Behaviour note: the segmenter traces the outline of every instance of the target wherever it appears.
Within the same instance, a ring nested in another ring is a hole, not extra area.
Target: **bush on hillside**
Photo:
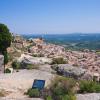
[[[52,100],[52,97],[51,96],[47,96],[46,99],[47,100]]]
[[[51,94],[52,99],[55,100],[76,100],[74,93],[75,93],[74,89],[76,82],[74,79],[62,77],[58,77],[56,78],[52,81],[49,89],[49,93],[48,96],[50,96]]]
[[[35,97],[39,97],[40,95],[40,91],[38,89],[34,89],[30,88],[30,90],[29,88],[26,94],[30,96],[28,97],[32,97],[30,98]]]
[[[87,81],[83,80],[85,81],[80,81],[80,91],[78,92],[83,93],[91,93],[98,92],[96,93],[100,92],[100,84],[96,82],[92,81]]]
[[[11,73],[11,70],[7,68],[6,70],[5,68],[5,73]]]
[[[39,68],[38,65],[31,64],[27,64],[26,67],[26,69],[30,70],[31,69],[38,69]]]
[[[74,95],[69,95],[71,94],[62,96],[61,100],[76,100],[76,96]]]
[[[44,55],[40,53],[41,54],[34,54],[31,56],[36,57],[44,57]]]
[[[6,92],[4,90],[0,90],[0,97],[5,97],[6,96]]]
[[[52,63],[50,64],[66,64],[68,62],[64,60],[64,59],[60,57],[58,58],[54,58],[52,59]]]
[[[12,65],[13,69],[20,69],[20,63],[16,61],[15,61],[11,63],[13,64]]]

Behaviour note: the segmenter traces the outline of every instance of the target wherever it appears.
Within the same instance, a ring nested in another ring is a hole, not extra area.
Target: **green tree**
[[[0,51],[4,56],[4,66],[8,61],[7,48],[11,45],[12,37],[12,36],[7,26],[3,24],[0,23]]]
[[[0,24],[0,52],[3,53],[5,51],[7,51],[7,49],[10,45],[11,44],[12,36],[10,32],[9,31],[8,27],[6,25],[2,24]]]

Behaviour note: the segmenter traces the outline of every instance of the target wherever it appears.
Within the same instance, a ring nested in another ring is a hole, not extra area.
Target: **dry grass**
[[[11,92],[10,91],[6,91],[2,89],[1,91],[0,89],[0,97],[4,97],[10,94]]]

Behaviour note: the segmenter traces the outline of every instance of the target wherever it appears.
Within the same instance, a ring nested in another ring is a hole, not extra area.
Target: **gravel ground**
[[[52,70],[51,71],[50,66],[44,65],[42,65],[40,69],[41,70],[21,70],[18,72],[10,74],[0,74],[0,90],[2,90],[2,89],[6,91],[7,92],[9,93],[5,96],[7,97],[0,97],[0,100],[42,100],[44,99],[36,98],[29,98],[25,95],[23,95],[25,91],[27,91],[28,88],[32,87],[32,82],[33,84],[34,79],[41,79],[46,80],[46,82],[45,86],[47,86],[50,82],[50,81],[54,76],[55,75],[51,74]],[[77,100],[100,100],[100,93],[92,93],[90,94],[77,94]]]
[[[100,100],[100,93],[91,93],[89,94],[83,94],[85,95],[81,94],[78,94],[77,96],[77,100]]]
[[[24,95],[23,95],[24,93],[27,89],[32,87],[32,82],[33,84],[34,79],[41,79],[46,80],[46,82],[45,86],[47,86],[50,82],[50,81],[54,76],[54,75],[50,73],[45,71],[37,70],[33,69],[35,70],[21,70],[18,72],[10,74],[0,74],[0,90],[2,90],[2,89],[6,91],[8,91],[9,96],[8,94],[5,98],[0,98],[0,100],[31,100],[29,99]],[[35,99],[30,99],[33,100],[39,100],[41,99],[37,99],[33,98]]]

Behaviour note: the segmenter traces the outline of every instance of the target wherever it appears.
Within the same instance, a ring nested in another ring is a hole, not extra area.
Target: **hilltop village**
[[[62,46],[57,45],[49,43],[46,43],[44,39],[40,38],[30,39],[27,40],[18,35],[17,35],[15,36],[14,37],[14,41],[12,43],[11,47],[10,47],[7,49],[10,56],[10,60],[12,58],[14,61],[15,59],[19,61],[20,58],[20,62],[23,61],[23,62],[26,61],[26,63],[39,64],[48,63],[50,64],[54,58],[61,58],[65,61],[65,65],[68,66],[74,67],[78,69],[77,70],[80,68],[84,70],[86,75],[87,73],[88,75],[93,77],[93,76],[97,75],[99,81],[100,69],[100,56],[99,52],[97,52],[93,50],[94,51],[90,51],[87,49],[83,50],[85,51],[80,51],[64,50],[66,49]],[[9,62],[7,66],[8,68],[9,66]],[[15,55],[12,55],[13,54]]]
[[[19,35],[14,35],[13,38],[13,40],[10,47],[8,48],[7,49],[9,60],[9,61],[5,66],[5,72],[10,73],[9,76],[7,74],[3,75],[4,70],[3,61],[4,58],[1,54],[0,57],[0,71],[2,78],[0,78],[0,84],[1,84],[0,88],[7,92],[5,93],[7,96],[7,98],[18,98],[15,96],[19,95],[19,97],[25,97],[21,94],[24,92],[32,85],[33,79],[37,78],[38,79],[43,79],[46,81],[46,85],[47,87],[49,83],[50,85],[50,80],[54,78],[55,76],[59,75],[61,76],[73,78],[77,80],[89,80],[93,81],[100,82],[100,53],[93,50],[91,51],[87,49],[86,49],[82,51],[77,51],[67,50],[62,46],[57,45],[45,42],[46,41],[42,38],[37,38],[25,39]],[[10,92],[12,93],[9,95],[8,96],[9,92],[6,91],[11,91]],[[6,85],[6,81],[8,82]],[[19,81],[22,80],[24,81]]]

